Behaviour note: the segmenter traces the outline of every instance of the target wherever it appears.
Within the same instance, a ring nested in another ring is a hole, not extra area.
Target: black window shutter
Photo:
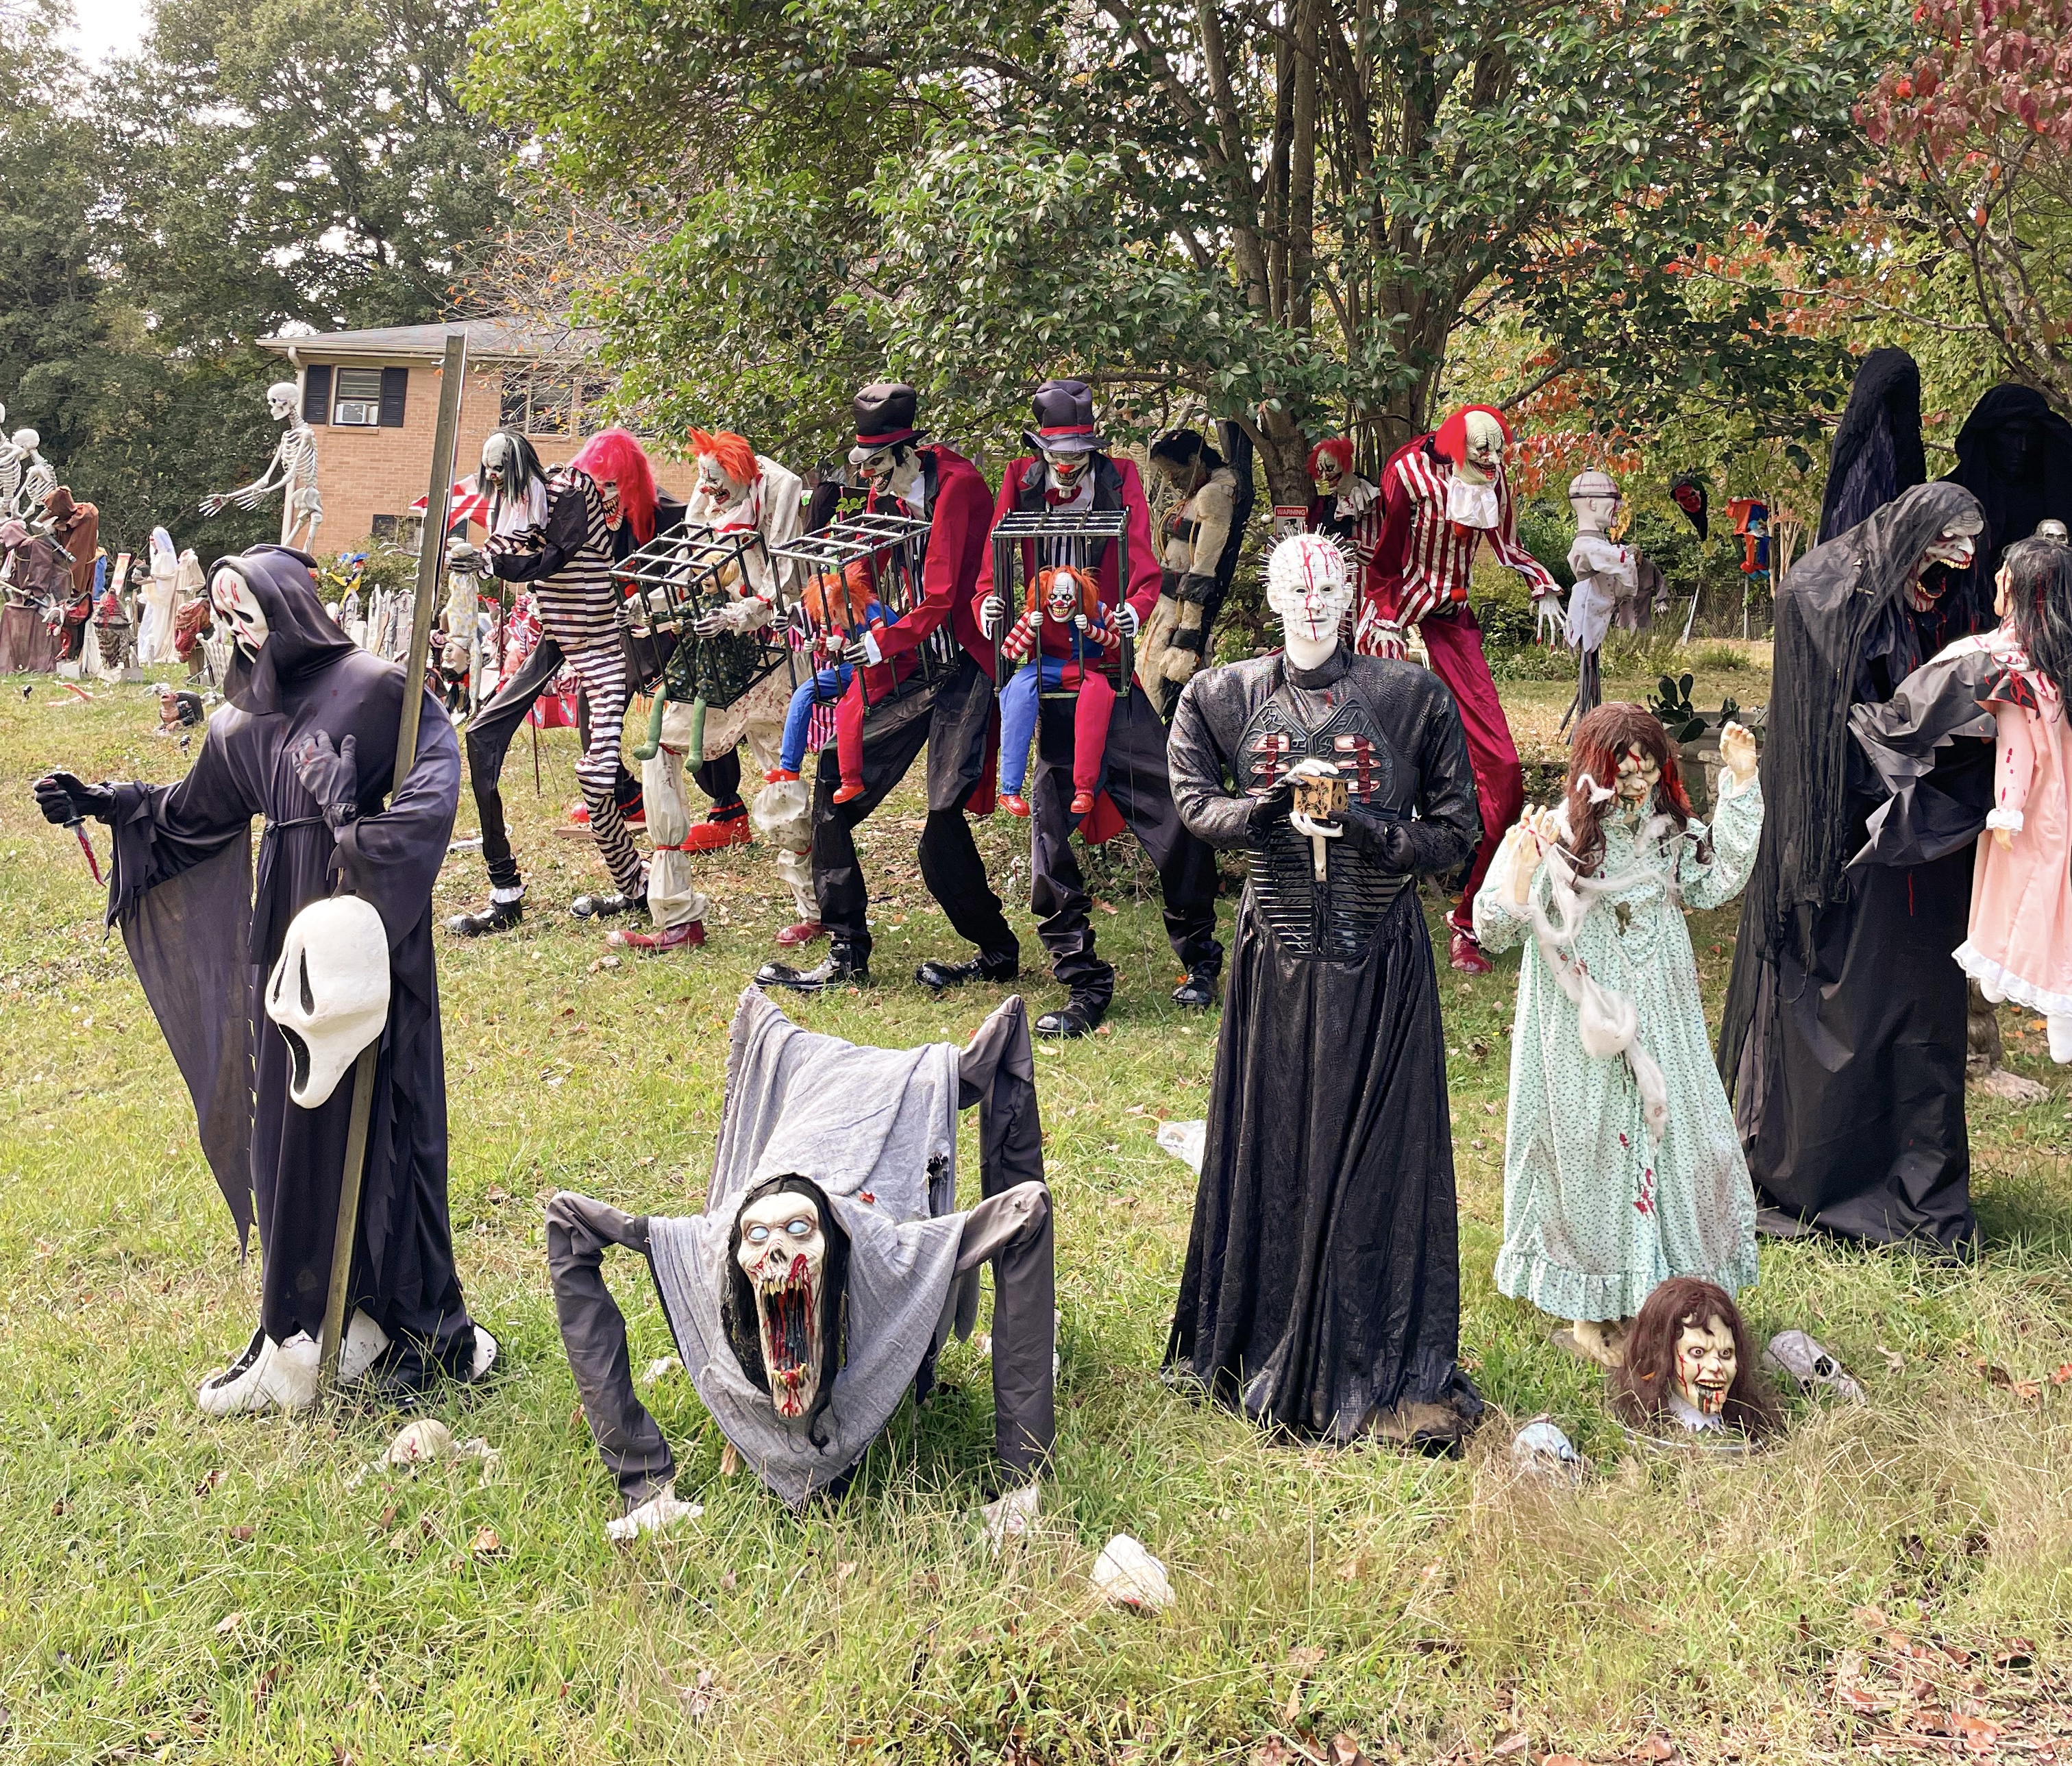
[[[379,423],[382,427],[401,427],[404,424],[409,369],[403,367],[384,367],[381,371]]]
[[[331,395],[333,381],[333,370],[331,365],[310,364],[304,371],[302,409],[303,421],[312,424],[328,424],[331,414]]]

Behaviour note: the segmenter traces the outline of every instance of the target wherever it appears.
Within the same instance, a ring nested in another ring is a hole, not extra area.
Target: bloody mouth
[[[779,1415],[791,1420],[804,1416],[813,1397],[817,1373],[817,1320],[812,1281],[804,1256],[794,1258],[790,1270],[773,1285],[758,1285],[758,1294],[763,1352],[773,1402]]]

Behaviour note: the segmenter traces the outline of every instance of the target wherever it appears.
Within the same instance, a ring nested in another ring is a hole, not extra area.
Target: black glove
[[[37,805],[47,821],[54,825],[64,826],[88,817],[112,825],[115,809],[115,793],[106,785],[89,785],[68,772],[56,772],[36,781],[32,788]]]
[[[290,756],[298,780],[318,802],[325,821],[336,832],[358,816],[356,736],[347,734],[339,748],[334,749],[328,735],[320,731],[298,743]]]
[[[1248,824],[1248,838],[1256,843],[1263,842],[1275,822],[1286,818],[1293,805],[1293,785],[1285,779],[1253,798]]]
[[[1407,874],[1413,869],[1414,850],[1408,825],[1400,820],[1382,815],[1354,801],[1334,821],[1346,829],[1344,842],[1384,871]]]

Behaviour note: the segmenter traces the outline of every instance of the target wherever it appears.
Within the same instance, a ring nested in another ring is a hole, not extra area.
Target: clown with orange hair
[[[1498,562],[1524,578],[1534,598],[1560,610],[1559,584],[1516,537],[1515,507],[1503,463],[1514,437],[1507,418],[1490,405],[1457,409],[1434,433],[1416,438],[1392,455],[1381,475],[1382,523],[1356,615],[1355,648],[1363,654],[1400,657],[1412,630],[1421,635],[1431,668],[1451,690],[1468,738],[1484,831],[1462,895],[1449,916],[1451,967],[1464,973],[1486,973],[1492,965],[1480,949],[1473,921],[1473,902],[1506,832],[1516,822],[1523,804],[1523,768],[1483,652],[1480,627],[1467,598],[1474,560],[1486,537]]]

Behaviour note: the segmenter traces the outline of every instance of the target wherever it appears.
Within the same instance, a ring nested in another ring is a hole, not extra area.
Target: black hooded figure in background
[[[2041,521],[2052,518],[2072,526],[2072,423],[2050,408],[2042,394],[2031,387],[2004,383],[1990,389],[1975,404],[1955,438],[1958,465],[1945,481],[1963,486],[1980,500],[1987,523],[1973,576],[1984,586],[1988,603],[2004,552],[2010,545],[2034,535]],[[1988,617],[1977,629],[1993,623]]]
[[[1816,544],[1823,544],[1855,527],[1904,492],[1926,481],[1927,474],[1922,430],[1920,372],[1912,356],[1902,348],[1882,348],[1869,352],[1859,367],[1845,410],[1831,443],[1828,469]]]
[[[1885,791],[1850,733],[1850,707],[1883,703],[1925,659],[1923,617],[1933,611],[1936,591],[1971,564],[1984,521],[1975,497],[1940,481],[1917,486],[1808,554],[1793,568],[1777,601],[1774,680],[1762,776],[1766,811],[1756,864],[1745,893],[1718,1054],[1768,1232],[1790,1236],[1813,1228],[1881,1244],[1918,1236],[1955,1251],[1974,1241],[1964,1111],[1966,1002],[1964,976],[1950,956],[1966,936],[1974,854],[1967,845],[1925,864],[1848,866]]]
[[[203,1148],[244,1237],[257,1215],[262,1248],[260,1326],[242,1355],[201,1386],[200,1406],[212,1414],[299,1407],[313,1399],[353,1089],[349,1075],[314,1109],[292,1101],[290,1047],[265,1013],[261,993],[297,913],[334,893],[334,879],[377,911],[389,945],[388,1012],[380,1039],[339,1379],[407,1403],[441,1370],[466,1379],[486,1372],[496,1344],[469,1320],[454,1267],[448,1213],[446,1086],[431,929],[431,895],[453,824],[462,768],[453,727],[429,694],[421,711],[414,764],[390,798],[405,671],[353,644],[322,608],[307,554],[265,545],[212,566],[209,591],[215,619],[234,639],[225,706],[211,719],[192,770],[176,785],[84,782],[61,772],[37,783],[39,805],[54,823],[90,815],[114,829],[109,908],[197,1107]],[[255,882],[251,828],[264,817]]]

